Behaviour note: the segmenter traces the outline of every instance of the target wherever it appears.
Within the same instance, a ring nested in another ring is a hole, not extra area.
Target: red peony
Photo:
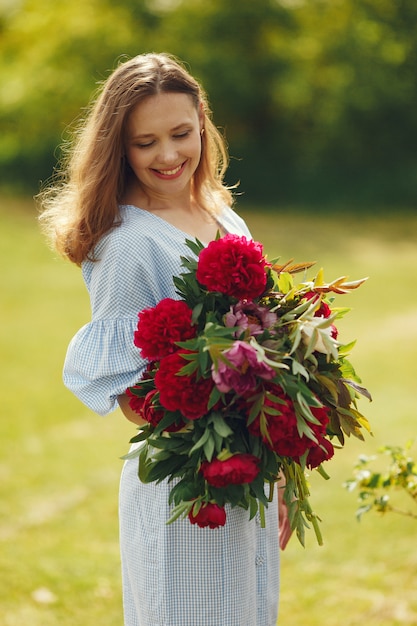
[[[323,462],[328,460],[332,458],[334,454],[334,448],[332,444],[327,438],[321,437],[319,440],[319,444],[314,444],[310,449],[307,457],[306,464],[309,469],[313,469],[319,466]]]
[[[186,366],[186,361],[182,358],[180,353],[174,353],[161,359],[158,371],[155,376],[155,385],[159,392],[159,397],[161,405],[169,411],[179,411],[187,418],[191,420],[197,419],[203,416],[207,411],[209,397],[214,386],[212,379],[197,379],[195,374],[184,376],[177,374],[185,364]]]
[[[275,401],[267,397],[265,399],[264,404],[279,412],[279,415],[267,415],[267,426],[268,436],[261,432],[261,423],[259,415],[249,426],[249,430],[253,435],[261,436],[265,444],[272,449],[278,454],[284,456],[293,457],[291,458],[302,456],[307,448],[306,443],[299,436],[297,428],[297,420],[293,404],[291,400],[278,385],[271,385],[266,388],[282,400],[282,404]]]
[[[192,311],[184,301],[180,301],[169,298],[165,298],[158,303],[155,307],[145,309],[138,314],[138,322],[137,329],[134,334],[134,343],[141,351],[141,357],[153,360],[158,360],[178,350],[177,342],[187,340],[194,337],[196,333],[196,329],[191,322]]]
[[[322,317],[326,318],[330,317],[331,313],[332,313],[331,309],[328,304],[322,301],[319,307],[314,314],[315,317]],[[316,300],[319,298],[319,295],[313,291],[310,291],[305,294],[304,298]],[[338,335],[338,329],[333,323],[330,328],[331,328],[330,334],[333,339],[337,339]]]
[[[144,401],[145,397],[134,394],[131,390],[139,388],[140,386],[136,385],[126,389],[126,393],[129,398],[129,407],[135,412],[139,415],[141,415]]]
[[[225,460],[214,459],[212,462],[204,462],[201,466],[201,472],[208,483],[215,487],[225,487],[231,484],[239,484],[250,483],[255,479],[259,472],[259,460],[256,456],[249,454],[236,454]]]
[[[152,390],[143,397],[136,396],[127,389],[127,394],[130,396],[129,405],[139,416],[147,422],[156,427],[162,420],[165,414],[162,408],[155,406],[155,402],[158,391],[156,390]],[[185,426],[184,421],[179,421],[179,423],[174,423],[164,429],[169,432],[176,432]]]
[[[200,252],[196,274],[196,279],[210,291],[220,292],[229,296],[233,296],[241,300],[252,300],[262,294],[265,290],[267,282],[267,274],[266,269],[269,265],[263,255],[263,249],[261,244],[250,240],[245,237],[232,234],[228,234],[220,239],[211,242]]]
[[[308,437],[304,435],[300,438],[297,426],[297,419],[293,403],[290,397],[286,395],[282,388],[277,385],[269,385],[265,388],[283,401],[283,403],[277,402],[266,396],[264,406],[269,406],[279,412],[279,415],[267,415],[267,426],[268,436],[261,432],[261,424],[259,416],[249,425],[249,431],[256,436],[261,436],[265,444],[275,451],[278,455],[285,456],[298,460],[311,447],[316,445],[314,441]],[[310,407],[311,412],[320,424],[309,423],[310,427],[317,439],[323,437],[326,431],[326,427],[328,422],[328,414],[327,409],[320,407]]]
[[[314,316],[317,317],[321,317],[328,318],[331,314],[331,310],[329,306],[326,302],[321,301],[319,308],[315,311]],[[313,291],[309,291],[303,296],[310,300],[317,301],[321,297],[317,293]]]
[[[220,526],[224,526],[226,522],[226,513],[224,508],[212,503],[206,503],[208,504],[203,504],[195,516],[192,508],[188,516],[191,523],[196,524],[202,528],[209,526],[212,529],[217,528]]]

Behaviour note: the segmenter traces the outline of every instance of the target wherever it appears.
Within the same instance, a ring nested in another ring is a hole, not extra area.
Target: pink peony
[[[236,336],[238,336],[247,329],[252,336],[259,335],[264,329],[273,327],[277,320],[277,315],[265,307],[260,306],[252,302],[240,301],[236,305],[231,307],[229,312],[226,314],[224,319],[226,327],[237,327]]]
[[[212,377],[219,391],[225,393],[234,390],[237,394],[241,395],[256,388],[259,378],[266,380],[271,380],[275,375],[274,370],[268,365],[258,360],[258,354],[255,348],[251,345],[242,341],[235,341],[232,347],[223,353],[228,362],[219,360],[217,370],[212,365]]]

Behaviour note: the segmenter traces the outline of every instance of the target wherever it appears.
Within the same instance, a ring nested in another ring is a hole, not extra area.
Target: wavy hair
[[[103,235],[120,223],[119,205],[123,198],[131,170],[124,156],[124,135],[129,114],[144,98],[166,92],[183,93],[190,95],[197,110],[203,112],[203,128],[201,158],[193,177],[192,192],[197,204],[210,213],[217,213],[222,204],[232,205],[232,194],[222,181],[229,161],[224,138],[212,121],[212,116],[204,90],[179,61],[170,55],[150,53],[137,56],[120,64],[104,83],[89,108],[88,114],[75,133],[71,145],[56,174],[55,182],[43,189],[37,197],[41,210],[40,218],[43,229],[58,252],[78,265],[87,258],[91,258],[95,246]]]

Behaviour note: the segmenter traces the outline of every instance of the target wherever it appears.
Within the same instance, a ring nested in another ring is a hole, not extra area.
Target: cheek
[[[142,153],[135,149],[131,149],[126,151],[126,157],[129,164],[133,170],[141,169],[146,166],[146,155]]]
[[[202,149],[200,137],[199,135],[197,138],[193,140],[190,144],[189,150],[190,154],[191,154],[197,158],[200,159]]]

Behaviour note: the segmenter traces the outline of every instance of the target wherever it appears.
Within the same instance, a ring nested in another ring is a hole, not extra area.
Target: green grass
[[[58,259],[48,250],[38,230],[33,203],[4,197],[0,201],[0,255],[2,281],[0,343],[1,358],[0,485],[0,626],[75,626],[95,623],[104,626],[122,625],[118,541],[117,496],[121,459],[135,430],[118,412],[102,419],[83,407],[61,384],[62,361],[70,338],[89,317],[89,304],[78,269]],[[316,475],[311,476],[312,505],[321,516],[325,545],[318,548],[311,532],[304,550],[294,539],[282,556],[280,626],[417,625],[417,555],[414,544],[417,528],[416,521],[390,516],[366,515],[359,524],[355,519],[356,499],[342,488],[359,453],[371,454],[383,443],[401,444],[415,436],[417,336],[417,218],[410,213],[372,217],[344,214],[315,216],[299,212],[244,211],[255,238],[263,241],[270,257],[293,258],[297,261],[316,260],[329,280],[347,273],[352,279],[370,275],[369,281],[358,292],[338,298],[336,303],[351,306],[353,311],[338,324],[342,340],[359,339],[351,359],[375,398],[371,404],[361,399],[361,408],[371,421],[375,435],[364,442],[351,441],[326,468],[332,477],[328,483]]]

